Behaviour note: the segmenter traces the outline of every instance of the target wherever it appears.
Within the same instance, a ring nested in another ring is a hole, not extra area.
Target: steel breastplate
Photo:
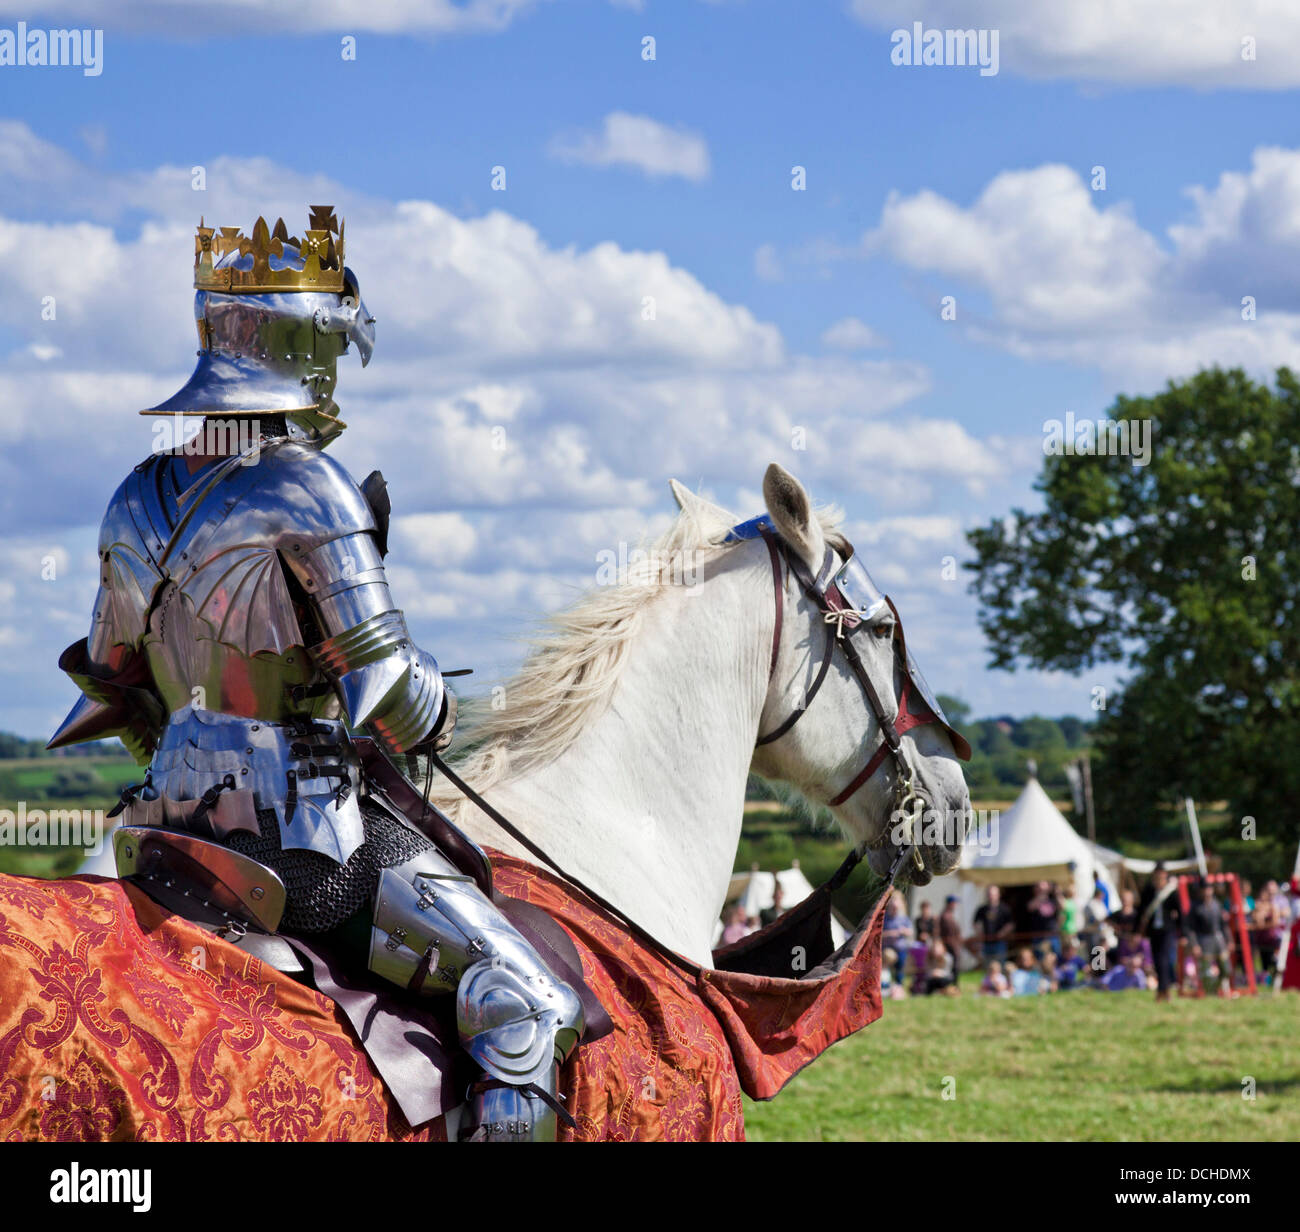
[[[293,467],[266,469],[284,445],[271,445],[256,465],[243,465],[243,457],[231,457],[190,476],[181,458],[160,455],[143,464],[128,480],[114,518],[104,566],[111,578],[113,640],[139,648],[147,655],[155,688],[170,712],[188,706],[273,720],[304,714],[336,719],[342,710],[308,655],[280,549],[286,537],[291,542],[309,495],[294,485]],[[304,696],[299,686],[318,686]],[[303,527],[305,540],[315,528]]]

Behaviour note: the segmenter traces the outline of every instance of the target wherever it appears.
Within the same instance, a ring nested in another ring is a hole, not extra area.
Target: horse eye
[[[890,621],[883,621],[874,625],[872,629],[873,634],[883,638],[891,636],[893,631],[893,623]]]

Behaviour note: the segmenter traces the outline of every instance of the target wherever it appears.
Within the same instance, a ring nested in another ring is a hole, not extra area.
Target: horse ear
[[[763,482],[763,494],[768,512],[777,531],[783,540],[797,551],[814,574],[821,568],[825,552],[825,541],[820,522],[814,513],[807,492],[795,477],[778,464],[772,462],[766,471]]]
[[[670,479],[669,483],[672,494],[680,510],[695,520],[702,530],[711,535],[718,532],[719,528],[728,529],[735,523],[736,519],[730,512],[692,491],[675,479]]]

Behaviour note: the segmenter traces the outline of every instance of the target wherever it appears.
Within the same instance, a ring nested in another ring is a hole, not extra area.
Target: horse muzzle
[[[948,874],[959,865],[970,809],[969,798],[964,795],[958,804],[937,808],[923,791],[907,791],[895,807],[881,842],[868,852],[868,863],[878,875],[888,877],[897,864],[896,878],[917,885],[927,885],[934,876]]]

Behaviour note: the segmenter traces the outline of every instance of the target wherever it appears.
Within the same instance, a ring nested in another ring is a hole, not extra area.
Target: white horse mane
[[[501,709],[474,707],[475,720],[468,734],[469,750],[454,763],[460,776],[479,792],[487,792],[509,778],[520,776],[555,761],[608,706],[646,607],[672,585],[680,584],[685,556],[727,549],[720,541],[737,520],[724,510],[703,502],[683,509],[665,533],[642,549],[619,584],[593,587],[567,608],[545,619],[541,632],[529,640],[532,649],[517,675],[503,686],[506,705]],[[474,808],[452,785],[436,778],[428,798],[456,821]],[[843,514],[832,506],[814,510],[828,542],[841,549],[844,541],[837,531]]]

